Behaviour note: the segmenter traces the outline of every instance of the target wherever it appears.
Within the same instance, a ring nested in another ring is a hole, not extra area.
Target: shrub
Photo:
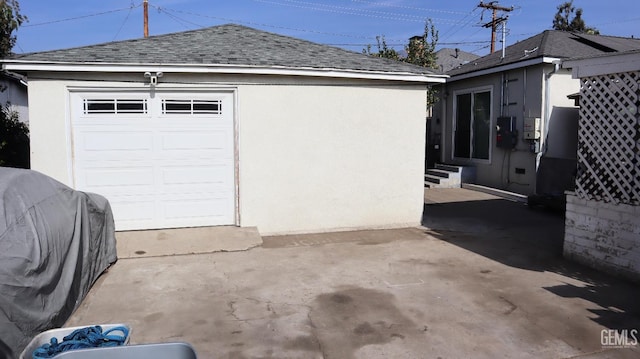
[[[30,164],[29,131],[27,125],[19,121],[18,113],[10,108],[10,104],[7,104],[0,109],[0,166],[8,167],[29,168]]]

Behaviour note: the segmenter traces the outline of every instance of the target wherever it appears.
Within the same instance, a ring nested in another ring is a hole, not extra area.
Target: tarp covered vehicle
[[[36,171],[10,168],[0,168],[0,340],[17,356],[33,337],[44,330],[63,325],[80,303],[101,273],[117,260],[113,216],[108,201],[100,195],[76,191]]]

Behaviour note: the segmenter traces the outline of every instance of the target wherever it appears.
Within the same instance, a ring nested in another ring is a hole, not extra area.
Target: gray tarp
[[[83,299],[98,276],[117,259],[116,253],[113,217],[108,201],[103,196],[75,191],[60,183],[35,171],[6,168],[0,168],[0,340],[6,343],[17,357],[32,337],[45,330],[62,326]]]

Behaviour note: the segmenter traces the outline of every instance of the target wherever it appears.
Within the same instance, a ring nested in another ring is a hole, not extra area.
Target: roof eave
[[[572,69],[572,78],[580,78],[605,75],[605,74],[627,72],[640,71],[640,50],[632,50],[627,52],[609,53],[597,56],[574,58],[564,61],[562,65],[564,69]]]
[[[498,66],[488,68],[484,69],[451,76],[446,82],[452,82],[475,77],[492,74],[535,65],[542,64],[552,64],[557,63],[562,61],[561,58],[542,56],[544,57],[538,57],[527,60],[515,62],[510,63]]]
[[[444,83],[449,75],[410,73],[412,72],[394,72],[340,69],[334,68],[292,67],[280,66],[260,66],[216,64],[146,64],[124,63],[85,63],[28,61],[14,60],[3,60],[3,68],[10,71],[33,72],[81,72],[130,73],[141,72],[190,73],[233,74],[300,76],[338,78],[381,80],[426,83]]]

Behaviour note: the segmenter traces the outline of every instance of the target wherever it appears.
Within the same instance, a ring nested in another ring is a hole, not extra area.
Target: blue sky
[[[422,34],[426,18],[431,18],[439,33],[439,47],[458,48],[484,56],[489,52],[490,30],[481,26],[492,18],[490,11],[477,8],[480,0],[276,0],[149,0],[149,35],[158,35],[229,23],[235,23],[315,42],[337,46],[359,52],[369,44],[375,45],[376,35],[384,35],[389,45],[401,50],[409,37]],[[143,31],[142,0],[20,0],[21,10],[30,20],[17,31],[18,40],[13,52],[24,53],[67,48],[142,37]],[[604,35],[640,37],[640,0],[609,1],[575,0],[573,5],[583,9],[583,18],[588,26],[596,27]],[[509,13],[507,46],[550,28],[557,6],[565,0],[512,1],[502,0],[498,5],[515,8]]]

